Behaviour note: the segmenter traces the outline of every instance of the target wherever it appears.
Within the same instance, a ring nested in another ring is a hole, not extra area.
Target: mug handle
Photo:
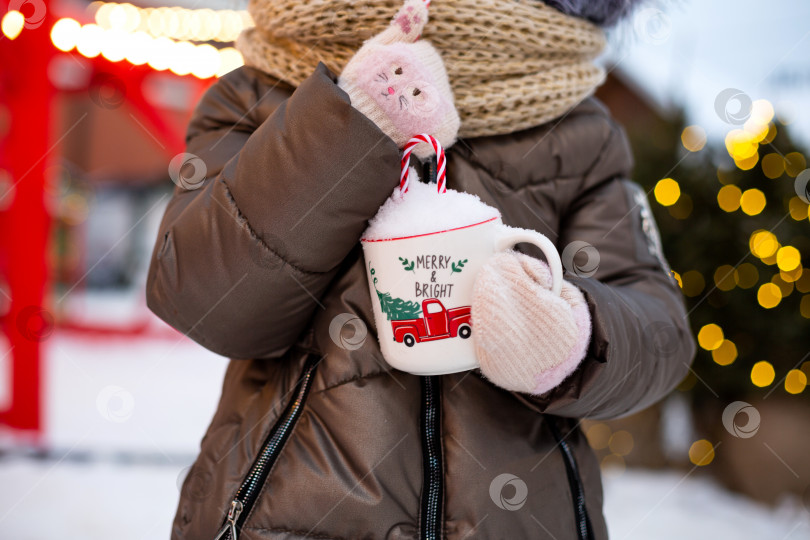
[[[536,231],[525,229],[506,226],[504,225],[499,237],[496,240],[495,248],[496,252],[504,251],[511,248],[516,244],[524,242],[530,243],[540,248],[544,254],[548,263],[552,277],[552,291],[556,296],[560,296],[563,282],[561,260],[556,248],[554,245],[547,237]]]

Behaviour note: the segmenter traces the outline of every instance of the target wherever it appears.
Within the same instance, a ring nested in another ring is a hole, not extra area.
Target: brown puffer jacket
[[[394,142],[354,108],[326,66],[322,64],[296,89],[252,68],[241,68],[220,79],[204,96],[188,129],[187,150],[206,163],[208,178],[199,189],[176,189],[163,220],[147,282],[148,306],[164,320],[205,347],[230,358],[219,407],[201,443],[201,450],[184,483],[171,537],[175,539],[252,539],[309,538],[334,539],[501,538],[606,539],[599,466],[578,425],[581,418],[611,418],[637,411],[661,399],[684,377],[695,351],[680,293],[657,246],[657,233],[643,191],[627,179],[632,163],[625,135],[597,101],[587,100],[557,122],[508,135],[462,140],[447,150],[447,186],[479,195],[482,200],[501,209],[505,224],[539,230],[562,250],[574,241],[586,242],[598,250],[599,267],[590,278],[569,273],[564,277],[584,290],[593,318],[593,334],[587,357],[575,373],[555,389],[539,397],[506,391],[485,380],[478,371],[433,377],[415,376],[391,369],[381,357],[358,237],[398,182],[399,154]],[[360,348],[342,346],[330,337],[330,323],[343,314],[361,319],[369,332]]]

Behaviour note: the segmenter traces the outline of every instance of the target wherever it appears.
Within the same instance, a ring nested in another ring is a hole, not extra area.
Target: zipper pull
[[[243,503],[236,499],[232,501],[226,522],[217,534],[214,540],[222,540],[226,539],[233,540],[237,540],[236,523],[243,509]],[[230,531],[230,535],[226,534]]]

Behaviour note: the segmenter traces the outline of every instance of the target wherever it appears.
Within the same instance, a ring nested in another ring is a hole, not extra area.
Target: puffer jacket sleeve
[[[146,290],[148,307],[170,325],[212,351],[233,358],[276,358],[282,356],[297,340],[320,304],[320,297],[371,218],[398,182],[398,147],[375,124],[351,106],[349,96],[336,85],[336,76],[321,62],[313,73],[294,90],[255,70],[243,67],[214,83],[197,106],[187,133],[187,151],[203,162],[209,175],[198,189],[176,188],[164,215],[150,265]]]
[[[562,253],[566,279],[582,290],[588,303],[592,320],[592,335],[587,355],[576,371],[557,387],[542,395],[517,394],[520,399],[542,412],[566,417],[589,418],[615,418],[635,412],[658,401],[674,388],[688,372],[696,350],[681,292],[662,253],[658,231],[645,193],[640,186],[626,178],[632,161],[624,131],[606,117],[603,122],[607,136],[596,160],[580,182],[560,182],[560,234],[557,244]]]

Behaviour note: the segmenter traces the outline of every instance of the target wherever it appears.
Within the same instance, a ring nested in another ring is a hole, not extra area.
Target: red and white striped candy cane
[[[414,136],[408,141],[404,147],[401,162],[400,189],[400,196],[404,195],[408,190],[409,177],[408,172],[408,166],[410,155],[414,147],[422,142],[431,144],[437,156],[437,187],[438,193],[446,193],[446,163],[445,152],[440,143],[431,135],[425,133]]]

